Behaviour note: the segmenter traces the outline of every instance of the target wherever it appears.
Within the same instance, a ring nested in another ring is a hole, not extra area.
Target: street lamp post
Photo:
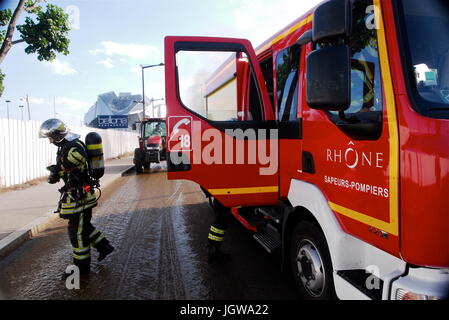
[[[142,82],[142,96],[143,114],[143,118],[145,118],[145,95],[144,78],[144,69],[154,67],[160,66],[164,66],[164,63],[159,63],[161,64],[151,65],[139,65],[141,66]]]
[[[26,98],[26,100],[28,112],[28,116],[29,120],[31,120],[30,107],[29,102],[29,98],[27,93]]]
[[[24,120],[23,117],[23,110],[24,106],[22,105],[17,106],[21,109],[21,120],[23,121]]]
[[[27,93],[26,96],[21,98],[20,97],[20,101],[22,101],[26,102],[27,106],[28,114],[28,120],[31,120],[30,107],[29,102],[29,98]],[[20,107],[24,107],[23,104],[22,106],[18,106]]]
[[[9,100],[4,101],[6,102],[7,106],[7,118],[9,121],[9,103],[12,101]]]

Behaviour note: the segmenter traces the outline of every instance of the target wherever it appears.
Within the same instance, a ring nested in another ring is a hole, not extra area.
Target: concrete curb
[[[59,219],[59,215],[54,213],[46,213],[46,214],[34,220],[27,225],[19,229],[0,240],[0,261],[10,254],[28,240],[35,237],[49,226],[53,222]],[[136,167],[133,164],[132,166],[122,171],[115,177],[103,184],[102,184],[101,188],[105,188],[112,183],[117,179],[128,173]]]
[[[122,177],[128,174],[132,171],[135,170],[135,165],[132,165],[132,166],[125,170],[120,173],[122,174],[120,174]]]

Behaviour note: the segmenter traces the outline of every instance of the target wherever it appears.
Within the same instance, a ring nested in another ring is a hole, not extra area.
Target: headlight
[[[396,292],[396,300],[439,300],[440,298],[438,297],[421,294],[414,292],[409,291],[402,289],[397,289]]]

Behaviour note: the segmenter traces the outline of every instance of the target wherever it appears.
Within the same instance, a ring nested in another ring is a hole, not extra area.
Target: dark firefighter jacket
[[[81,212],[97,205],[97,202],[92,184],[88,174],[87,159],[87,154],[84,144],[78,139],[71,141],[64,140],[59,147],[57,155],[57,164],[60,169],[59,173],[66,185],[61,190],[62,193],[59,212],[61,217],[69,217],[69,215]]]

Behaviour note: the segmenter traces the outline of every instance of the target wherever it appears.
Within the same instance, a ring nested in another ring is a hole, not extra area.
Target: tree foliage
[[[12,46],[19,43],[25,42],[28,46],[24,49],[27,54],[36,53],[39,61],[51,61],[55,59],[57,53],[61,53],[65,55],[69,54],[69,48],[70,40],[67,35],[70,30],[69,15],[65,13],[63,9],[53,4],[47,4],[45,9],[41,6],[42,0],[20,0],[14,11],[8,9],[0,10],[0,65]],[[24,11],[27,15],[24,24],[17,25],[20,16]],[[5,75],[0,71],[0,97],[3,92],[3,80]],[[20,38],[21,39],[13,40],[13,36],[17,28]]]
[[[22,37],[28,45],[24,50],[28,54],[37,52],[39,61],[45,60],[50,61],[56,57],[56,52],[66,55],[70,53],[68,49],[70,41],[66,36],[70,28],[68,20],[68,15],[64,12],[62,8],[49,4],[46,11],[39,10],[36,15],[36,23],[32,18],[27,17],[24,24],[17,27]]]
[[[3,79],[4,81],[4,76],[5,76],[1,71],[0,69],[0,96],[2,96],[4,90]]]
[[[8,25],[9,21],[11,20],[12,14],[12,10],[10,9],[5,9],[0,11],[0,28],[3,28]],[[4,40],[6,35],[6,30],[2,29],[4,30],[0,30],[0,41],[2,44]]]
[[[352,53],[353,54],[360,52],[368,46],[371,46],[372,48],[377,50],[377,45],[376,30],[373,28],[369,29],[366,25],[367,14],[366,13],[367,3],[361,2],[355,2],[353,6],[353,12],[352,10],[353,20],[353,35],[350,42]]]

